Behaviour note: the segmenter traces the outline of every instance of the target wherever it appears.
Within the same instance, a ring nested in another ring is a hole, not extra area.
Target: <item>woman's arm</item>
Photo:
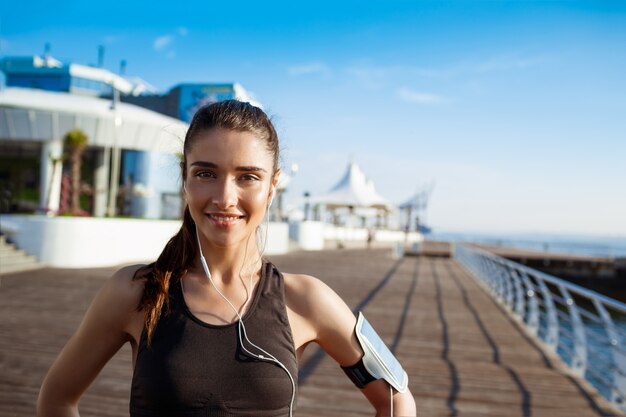
[[[285,274],[287,289],[287,304],[295,320],[294,338],[298,339],[301,334],[306,334],[305,339],[296,340],[297,345],[305,345],[309,340],[317,343],[333,358],[342,366],[351,366],[358,362],[364,354],[355,335],[356,318],[344,301],[330,288],[322,282],[310,276]],[[383,380],[377,380],[366,385],[362,392],[377,411],[376,417],[389,416],[391,407],[389,384]],[[416,416],[416,409],[413,397],[408,388],[405,393],[394,392],[393,399],[394,416]]]
[[[130,326],[133,317],[140,313],[136,311],[143,291],[143,282],[133,281],[132,277],[138,266],[122,268],[106,282],[94,299],[75,334],[69,340],[51,367],[43,382],[38,398],[37,413],[38,417],[66,417],[79,415],[77,406],[81,396],[96,377],[103,367],[130,337]]]
[[[389,402],[390,398],[389,384],[383,380],[375,380],[364,387],[362,391],[377,411],[376,417],[385,417],[390,416],[391,407]],[[408,387],[404,394],[393,390],[393,416],[397,417],[399,416],[416,417],[416,407],[414,399]]]

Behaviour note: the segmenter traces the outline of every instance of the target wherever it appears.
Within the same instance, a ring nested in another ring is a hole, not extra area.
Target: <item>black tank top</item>
[[[242,350],[238,340],[238,323],[217,326],[205,323],[193,315],[186,306],[179,280],[170,290],[170,313],[162,315],[155,330],[152,345],[148,347],[144,328],[140,342],[132,382],[130,405],[130,417],[150,416],[215,417],[252,416],[259,417],[278,417],[288,416],[288,408],[292,395],[292,384],[285,370],[277,365],[252,358]],[[275,357],[287,367],[297,385],[297,360],[285,305],[283,276],[271,263],[267,262],[263,265],[260,281],[251,305],[243,320],[249,339]],[[248,349],[255,353],[260,353],[244,340]]]

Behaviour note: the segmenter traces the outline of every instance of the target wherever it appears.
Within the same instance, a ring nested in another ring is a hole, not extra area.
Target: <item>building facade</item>
[[[81,128],[90,139],[83,158],[81,206],[86,212],[94,216],[115,215],[148,218],[179,218],[181,211],[180,157],[185,131],[196,110],[202,105],[227,99],[237,99],[261,105],[238,83],[212,83],[180,84],[163,94],[141,79],[124,76],[103,68],[59,61],[48,54],[46,56],[8,57],[0,60],[0,70],[4,73],[5,84],[0,89],[0,212],[9,213],[37,211],[59,213],[67,209],[69,198],[69,182],[62,140],[65,133],[74,128]]]
[[[258,107],[263,107],[260,103],[255,100],[251,93],[247,91],[238,83],[185,83],[176,85],[165,94],[146,94],[138,96],[134,96],[130,95],[122,98],[122,101],[138,105],[183,121],[189,123],[196,112],[201,106],[220,101],[232,99],[248,102]]]
[[[63,63],[51,57],[6,57],[0,61],[0,68],[4,74],[5,84],[0,90],[0,213],[34,212],[61,213],[68,208],[69,199],[67,159],[64,155],[63,136],[72,129],[80,127],[89,137],[88,146],[83,158],[81,197],[81,207],[88,214],[97,216],[112,215],[126,215],[157,218],[172,217],[172,212],[181,210],[179,201],[173,209],[171,195],[179,192],[180,186],[170,174],[167,181],[161,183],[155,178],[151,184],[136,184],[128,182],[128,178],[142,178],[139,167],[123,166],[124,155],[129,152],[138,152],[171,160],[172,166],[177,166],[177,154],[180,150],[179,139],[184,133],[188,124],[141,107],[119,102],[119,96],[137,96],[155,91],[148,84],[138,79],[130,79],[104,69],[69,63]],[[154,190],[152,194],[166,194],[169,198],[152,198],[144,190]],[[170,207],[163,206],[163,201],[169,203]]]

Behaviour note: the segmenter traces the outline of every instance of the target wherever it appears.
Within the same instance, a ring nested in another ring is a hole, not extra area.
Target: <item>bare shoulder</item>
[[[299,292],[307,290],[313,290],[321,288],[326,285],[320,280],[312,276],[303,274],[283,273],[286,291],[292,291]]]
[[[137,291],[139,287],[139,289],[143,290],[144,280],[134,278],[136,274],[140,269],[145,267],[145,264],[135,264],[122,267],[113,274],[110,279],[110,284],[115,286],[119,289],[124,289]]]
[[[136,273],[146,265],[142,264],[137,264],[135,265],[126,266],[116,271],[104,285],[102,291],[107,295],[115,298],[119,304],[132,304],[136,308],[143,294],[145,281],[141,279],[134,279]]]
[[[144,291],[144,280],[138,279],[134,279],[135,273],[144,265],[134,265],[124,267],[115,272],[103,285],[92,302],[90,307],[86,315],[86,320],[91,319],[98,321],[102,320],[116,327],[121,327],[124,331],[128,331],[128,323],[132,322],[139,312],[138,308]]]
[[[134,278],[135,274],[143,265],[133,265],[118,269],[104,284],[94,299],[84,319],[84,326],[92,327],[108,328],[112,334],[122,333],[131,336],[135,341],[139,339],[143,314],[138,308],[144,291],[144,280]]]
[[[346,321],[352,325],[353,314],[342,298],[329,286],[318,278],[309,275],[297,274],[283,274],[285,278],[285,294],[288,307],[311,322],[318,332],[322,332],[326,329],[335,327],[338,321]]]
[[[310,275],[283,273],[285,284],[285,291],[288,305],[292,306],[298,306],[302,308],[312,308],[325,300],[339,298],[337,294],[327,285],[317,278]]]
[[[353,332],[356,320],[354,315],[348,306],[335,291],[319,279],[308,275],[294,274],[283,274],[285,278],[285,291],[287,306],[302,320],[298,323],[309,330],[307,335],[310,340],[316,342],[332,357],[341,365],[349,365],[355,363],[362,353],[356,342]]]

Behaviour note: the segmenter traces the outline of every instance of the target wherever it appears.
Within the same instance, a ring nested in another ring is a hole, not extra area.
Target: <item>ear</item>
[[[268,197],[268,206],[271,205],[271,204],[273,200],[276,195],[278,183],[279,183],[280,175],[281,172],[279,168],[275,173],[272,179],[270,187],[270,191]]]

